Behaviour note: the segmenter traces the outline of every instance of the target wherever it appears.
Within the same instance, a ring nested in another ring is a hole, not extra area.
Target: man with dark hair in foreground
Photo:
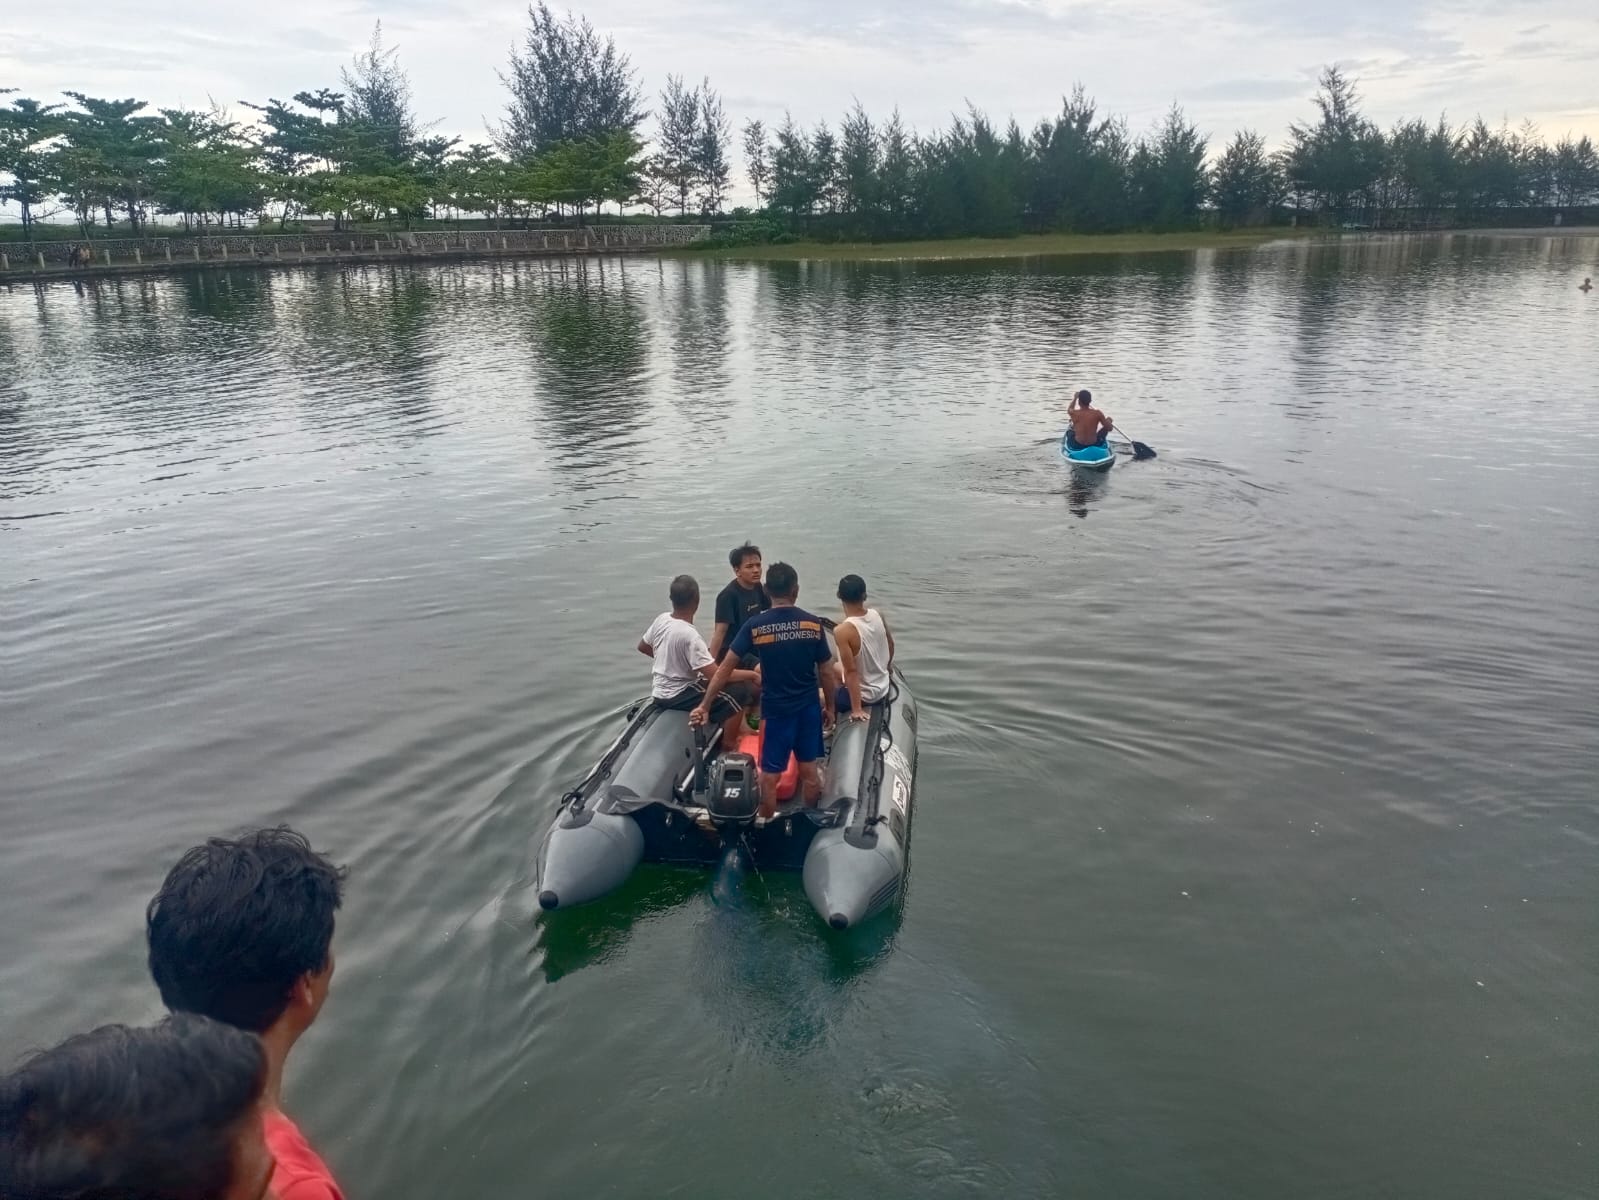
[[[326,998],[334,968],[331,946],[335,912],[341,904],[344,871],[313,851],[304,837],[286,827],[260,830],[235,840],[215,838],[188,851],[175,865],[147,909],[149,967],[166,1006],[175,1012],[195,1012],[260,1035],[268,1071],[263,1102],[265,1138],[277,1161],[271,1188],[277,1200],[343,1200],[329,1170],[281,1109],[280,1092],[285,1061],[297,1040],[314,1022]]]
[[[0,1197],[50,1200],[262,1200],[274,1169],[263,1135],[262,1106],[267,1079],[267,1060],[258,1037],[200,1016],[179,1013],[148,1029],[109,1024],[35,1055],[12,1073],[0,1078]]]

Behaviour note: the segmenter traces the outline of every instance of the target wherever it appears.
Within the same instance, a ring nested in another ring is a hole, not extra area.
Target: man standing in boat
[[[660,708],[682,711],[694,709],[705,694],[704,683],[712,674],[715,660],[693,623],[700,599],[698,582],[687,574],[673,579],[669,587],[671,610],[658,616],[637,644],[638,651],[652,659],[652,698]],[[728,695],[717,697],[717,719],[723,726],[723,746],[735,746],[743,713],[739,705]],[[758,678],[753,671],[735,670],[730,673],[735,682],[746,684]]]
[[[1072,404],[1067,411],[1070,423],[1066,436],[1068,449],[1079,450],[1093,445],[1106,446],[1108,434],[1114,427],[1111,417],[1093,407],[1091,392],[1086,388],[1075,393]]]
[[[754,654],[760,663],[763,736],[760,765],[761,816],[768,819],[777,813],[777,784],[791,754],[797,761],[805,805],[816,806],[821,796],[820,759],[822,755],[824,725],[831,725],[839,679],[820,618],[797,607],[798,577],[794,568],[780,561],[767,570],[766,589],[773,607],[745,621],[710,681],[704,698],[690,715],[691,725],[703,726],[710,717],[710,707],[732,677],[743,654]]]
[[[730,551],[729,562],[735,575],[717,596],[714,611],[714,625],[709,647],[713,659],[719,664],[747,620],[772,608],[772,603],[761,583],[762,557],[760,548],[747,542]],[[751,656],[739,665],[753,673],[748,681],[735,680],[728,688],[728,695],[745,710],[753,709],[759,695],[759,676],[754,674],[755,659]]]
[[[847,712],[850,721],[868,721],[867,706],[881,702],[889,693],[895,640],[878,610],[867,607],[867,588],[863,577],[851,574],[843,577],[838,584],[837,598],[842,602],[845,616],[835,627],[834,633],[844,682],[834,702],[838,712]]]

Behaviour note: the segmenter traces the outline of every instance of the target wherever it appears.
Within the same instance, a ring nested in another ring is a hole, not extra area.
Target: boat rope
[[[562,806],[572,804],[574,811],[582,809],[586,792],[595,784],[609,777],[617,760],[630,742],[633,733],[637,727],[634,722],[641,709],[652,701],[650,696],[631,702],[625,709],[628,726],[590,772],[581,781],[562,796],[560,802]]]
[[[886,753],[894,746],[891,724],[893,706],[899,695],[898,685],[891,670],[889,691],[878,706],[881,713],[881,722],[870,760],[870,773],[865,778],[861,800],[862,804],[870,804],[871,814],[863,823],[862,830],[868,830],[887,818],[881,811],[879,792],[881,785]],[[827,617],[822,617],[821,621],[825,628],[836,634],[837,622]]]
[[[880,791],[886,754],[893,746],[893,737],[891,723],[893,705],[899,694],[897,683],[891,674],[889,691],[881,703],[881,719],[880,734],[876,739],[871,758],[871,771],[867,781],[866,794],[870,797],[871,813],[863,825],[863,829],[870,829],[887,818],[882,809]]]
[[[759,868],[758,861],[755,856],[753,847],[749,842],[747,834],[740,832],[740,841],[743,846],[752,871],[759,882],[765,895],[765,899],[769,902],[771,898],[770,887]]]

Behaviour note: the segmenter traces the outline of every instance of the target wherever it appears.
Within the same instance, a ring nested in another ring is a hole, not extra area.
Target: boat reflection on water
[[[797,874],[742,872],[730,878],[724,867],[715,879],[704,871],[645,866],[616,892],[579,908],[539,914],[535,919],[544,977],[550,983],[625,953],[636,932],[648,938],[650,926],[689,914],[693,920],[682,968],[703,1015],[734,1041],[768,1056],[786,1060],[802,1056],[823,1040],[837,1018],[850,1010],[851,993],[890,955],[902,916],[897,907],[842,932],[820,928]]]
[[[789,1001],[814,984],[836,997],[838,985],[852,981],[890,952],[902,912],[897,906],[855,927],[840,932],[819,928],[798,876],[788,873],[762,873],[725,863],[714,872],[643,864],[621,888],[603,898],[573,909],[538,914],[534,919],[543,976],[550,983],[623,952],[638,928],[688,905],[704,909],[694,931],[695,949],[690,970],[701,981],[723,978],[742,995],[764,991],[763,979],[788,992]],[[719,1009],[730,1002],[715,985],[707,993],[707,1002]]]
[[[637,925],[678,907],[705,890],[704,873],[642,865],[627,882],[611,894],[579,908],[537,916],[537,950],[542,953],[542,969],[547,982],[554,983],[565,976],[610,958],[626,947]],[[536,911],[535,902],[528,907]]]
[[[1068,465],[1066,495],[1069,511],[1080,519],[1086,519],[1091,507],[1103,499],[1109,486],[1111,472],[1089,472],[1073,469]]]
[[[801,1055],[822,1040],[835,1019],[849,1008],[851,992],[889,957],[901,921],[898,907],[841,932],[819,929],[800,879],[792,873],[750,874],[741,883],[721,878],[694,930],[690,963],[700,1004],[711,1018],[736,1040],[781,1059]]]

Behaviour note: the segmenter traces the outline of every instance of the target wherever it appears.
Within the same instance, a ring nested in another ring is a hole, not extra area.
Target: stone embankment
[[[0,281],[152,273],[223,266],[284,266],[319,263],[356,263],[632,253],[647,253],[695,243],[709,236],[709,225],[601,225],[562,229],[446,231],[383,233],[332,233],[165,238],[160,237],[38,242],[0,243]],[[89,260],[70,261],[74,248]]]

